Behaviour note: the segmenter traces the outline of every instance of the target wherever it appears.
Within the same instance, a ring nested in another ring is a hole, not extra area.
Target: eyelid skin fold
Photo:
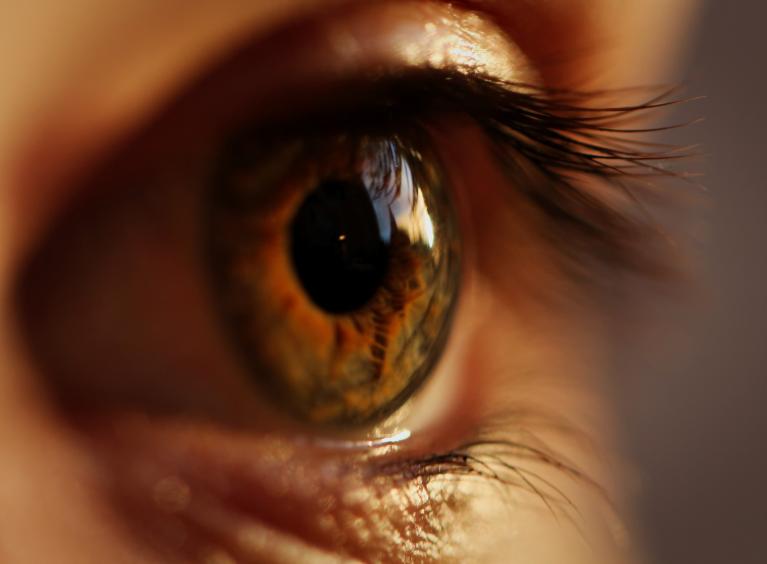
[[[175,4],[141,0],[93,7],[91,0],[72,0],[65,11],[51,11],[43,15],[34,10],[12,10],[4,21],[13,28],[0,36],[14,42],[13,47],[0,51],[11,59],[1,66],[5,71],[2,111],[3,183],[14,188],[7,193],[7,232],[9,269],[20,262],[41,235],[45,220],[56,216],[79,185],[76,180],[113,145],[143,126],[167,101],[207,67],[223,59],[249,39],[255,40],[289,21],[360,4],[369,0],[287,0],[280,2],[221,2],[217,0],[188,1],[180,13]],[[455,5],[490,13],[543,73],[546,85],[570,85],[594,73],[584,69],[584,58],[594,59],[588,66],[599,70],[603,85],[616,84],[603,74],[605,69],[622,69],[623,73],[644,69],[648,73],[657,66],[647,62],[647,48],[640,30],[650,29],[657,39],[658,52],[672,62],[668,52],[681,30],[676,27],[691,10],[695,0],[679,1],[647,0],[632,7],[632,21],[639,22],[636,40],[621,52],[600,48],[599,44],[617,34],[616,23],[627,19],[615,16],[624,6],[623,0],[563,0],[540,2],[505,0],[465,0]],[[51,72],[50,53],[56,53],[59,72]],[[658,76],[649,76],[638,82],[651,83]],[[655,21],[669,23],[660,30]],[[81,21],[90,22],[78,28]]]

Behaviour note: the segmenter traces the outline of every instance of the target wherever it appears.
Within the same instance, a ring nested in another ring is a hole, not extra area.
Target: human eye
[[[529,561],[589,561],[595,551],[620,552],[622,531],[599,475],[604,469],[590,442],[604,439],[595,373],[604,359],[600,293],[624,272],[656,269],[653,233],[630,195],[640,183],[672,174],[655,164],[670,155],[635,141],[627,119],[670,102],[664,94],[634,105],[611,101],[611,95],[548,87],[544,73],[491,13],[434,2],[375,2],[312,13],[236,49],[182,89],[75,177],[78,195],[46,233],[24,272],[19,290],[24,335],[71,426],[93,450],[108,495],[126,526],[160,559],[187,561],[485,561],[506,559],[506,549]],[[494,531],[484,544],[469,541],[484,530]]]

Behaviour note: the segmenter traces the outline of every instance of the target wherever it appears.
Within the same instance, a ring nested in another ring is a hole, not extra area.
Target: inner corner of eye
[[[459,285],[460,240],[456,216],[439,162],[424,144],[393,134],[339,132],[301,140],[302,151],[283,151],[297,140],[247,139],[222,151],[219,169],[210,188],[211,200],[208,236],[216,301],[229,330],[229,336],[249,379],[279,406],[307,423],[341,427],[372,424],[395,412],[424,382],[440,356],[449,331]]]

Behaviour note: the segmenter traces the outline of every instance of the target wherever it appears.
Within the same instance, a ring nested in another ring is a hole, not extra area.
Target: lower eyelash
[[[536,464],[556,470],[559,475],[582,485],[588,486],[602,501],[604,512],[603,524],[610,534],[614,547],[618,548],[624,528],[618,511],[606,490],[594,479],[562,456],[543,445],[536,445],[532,434],[530,443],[503,437],[503,433],[498,431],[497,435],[489,433],[444,453],[435,453],[414,459],[386,462],[373,467],[372,474],[377,477],[385,477],[401,484],[418,484],[427,496],[431,496],[430,484],[438,483],[446,479],[461,482],[474,477],[488,484],[496,484],[500,487],[496,491],[508,506],[511,490],[522,491],[534,496],[557,523],[570,525],[585,543],[590,544],[592,539],[585,530],[584,516],[575,501],[554,480],[542,476],[535,468]],[[567,428],[570,433],[581,434],[573,428]]]

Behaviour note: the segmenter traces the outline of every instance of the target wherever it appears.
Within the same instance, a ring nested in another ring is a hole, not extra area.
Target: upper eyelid
[[[113,18],[116,29],[110,30],[108,21],[95,35],[80,34],[82,58],[90,52],[89,65],[72,68],[71,74],[62,73],[62,78],[83,77],[49,89],[47,100],[41,100],[11,156],[8,184],[14,193],[8,207],[19,217],[25,217],[23,241],[34,241],[46,224],[46,217],[52,216],[74,196],[78,186],[73,180],[106,153],[116,140],[143,126],[149,116],[177,93],[211,61],[218,58],[246,38],[260,35],[268,28],[300,17],[300,13],[317,7],[319,0],[297,0],[293,3],[235,3],[232,10],[221,10],[220,5],[201,0],[185,12],[184,19],[171,18],[158,7],[147,9],[132,4],[133,11],[126,9],[125,19]],[[461,4],[468,6],[487,6],[498,14],[506,5],[518,12],[526,2],[501,3],[468,1]],[[110,37],[113,45],[124,44],[115,66],[115,58],[92,55],[103,50],[104,37]],[[339,0],[321,3],[323,8],[350,2],[361,5],[360,0]],[[264,6],[278,5],[283,11],[264,16]],[[59,39],[61,49],[66,52],[66,40],[72,38],[64,34]],[[56,35],[45,40],[52,49],[56,47]],[[85,48],[89,40],[92,44],[91,49]],[[127,48],[134,45],[136,53]]]

